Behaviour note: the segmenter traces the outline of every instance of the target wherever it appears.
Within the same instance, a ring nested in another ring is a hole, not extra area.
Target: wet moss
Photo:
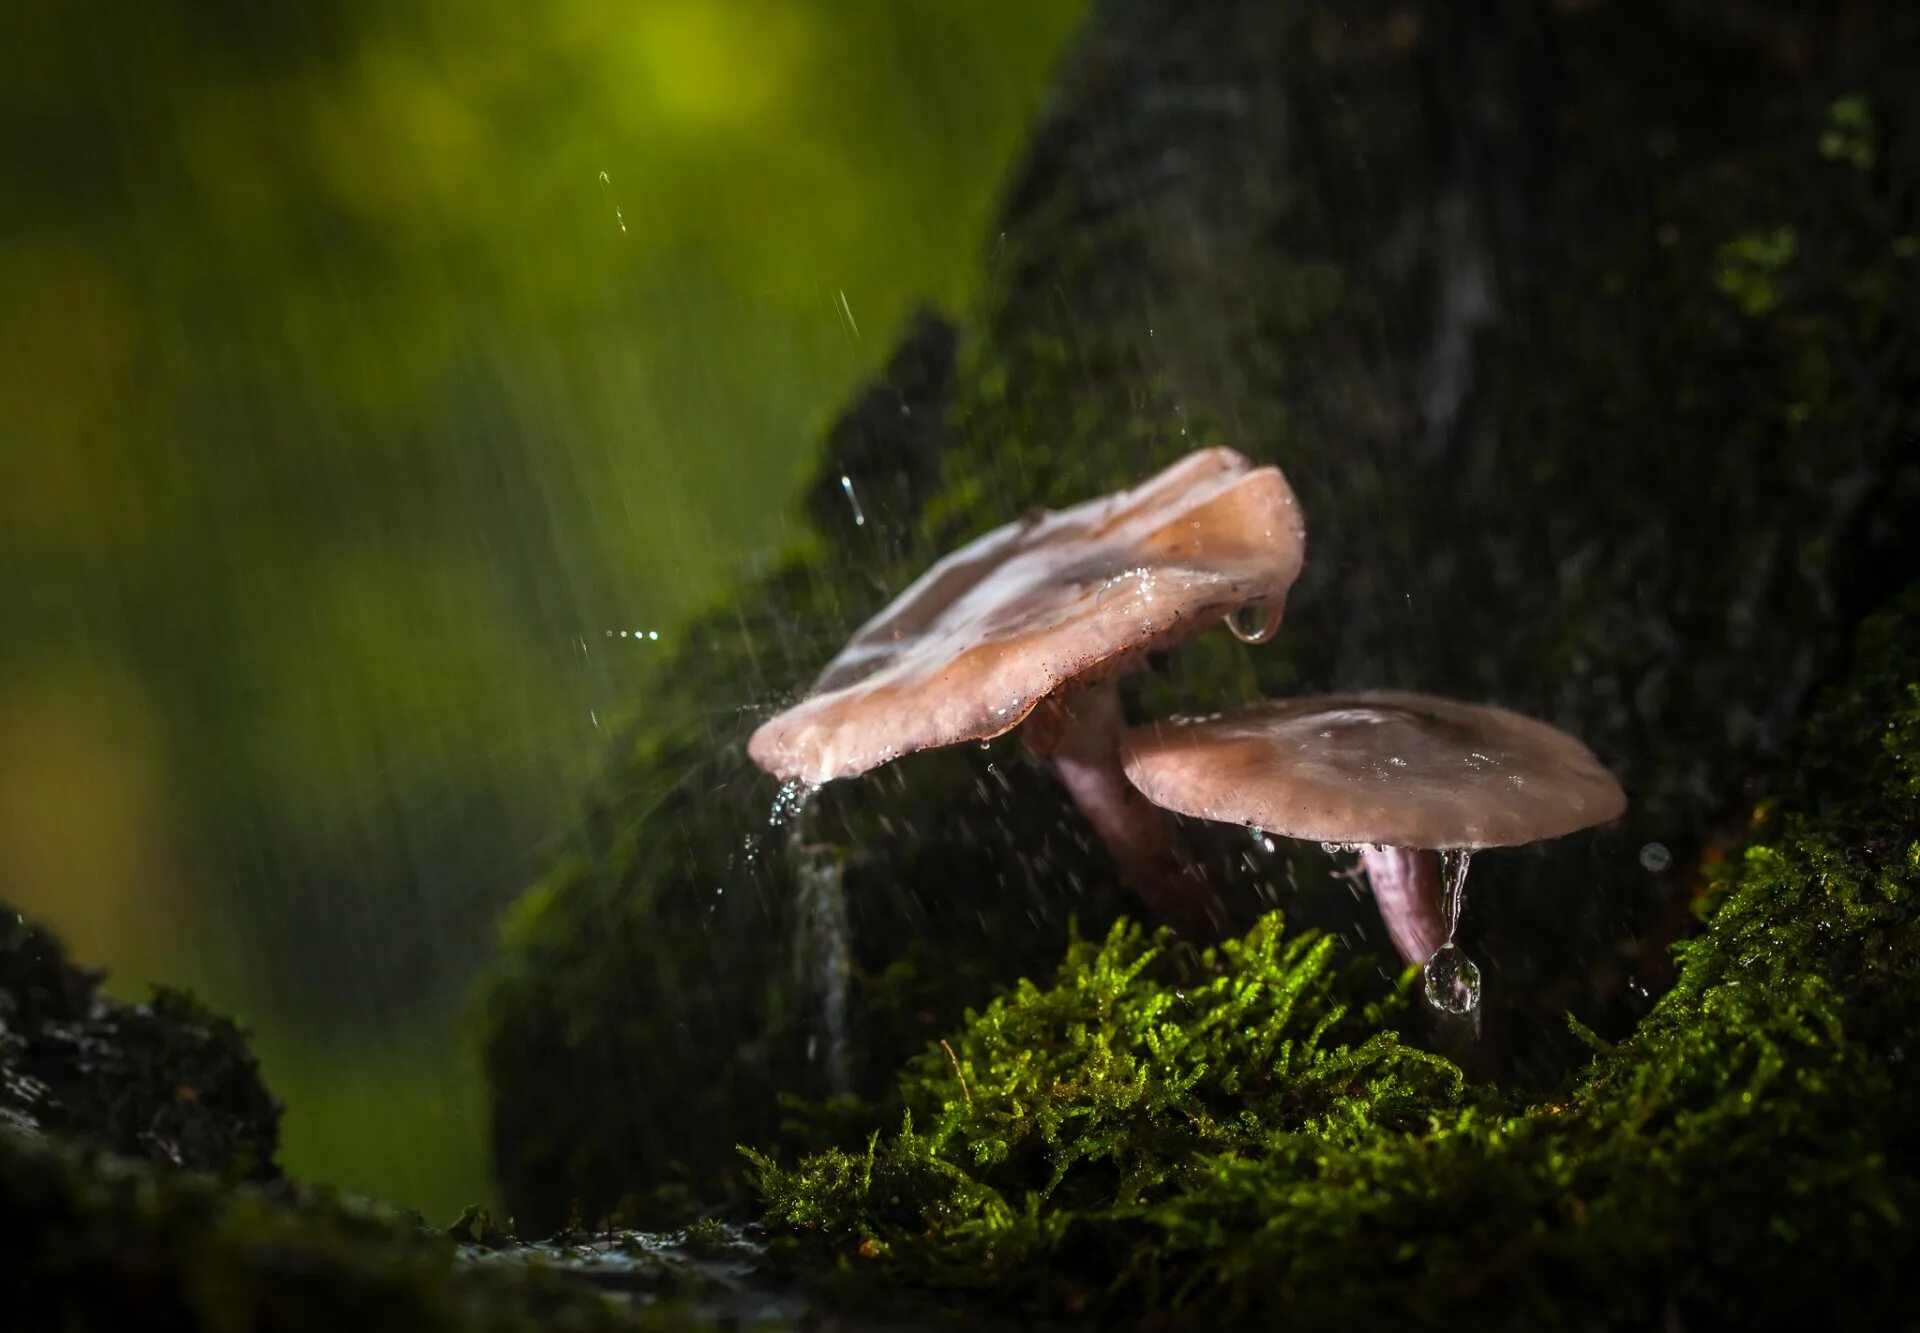
[[[1296,1134],[1358,1134],[1374,1124],[1413,1129],[1460,1107],[1464,1083],[1458,1069],[1381,1029],[1404,997],[1335,964],[1336,942],[1309,931],[1287,936],[1276,912],[1242,938],[1202,952],[1122,921],[1102,942],[1077,942],[1047,987],[1024,981],[915,1060],[901,1078],[906,1124],[896,1135],[872,1135],[863,1151],[829,1151],[785,1170],[767,1155],[748,1151],[773,1227],[839,1245],[843,1253],[870,1255],[896,1278],[1016,1291],[1064,1284],[1066,1295],[1083,1299],[1107,1267],[1131,1284],[1157,1261],[1150,1249],[1125,1243],[1128,1222],[1188,1191],[1222,1162],[1264,1153],[1270,1142]],[[1097,1266],[1077,1272],[1075,1254]]]
[[[1052,987],[1023,984],[906,1068],[901,1088],[924,1124],[787,1167],[753,1156],[771,1227],[878,1275],[1050,1314],[1172,1311],[1191,1319],[1539,1327],[1743,1326],[1845,1313],[1852,1324],[1903,1323],[1920,1312],[1908,1275],[1920,1251],[1920,1082],[1911,1051],[1920,1002],[1920,587],[1862,629],[1851,674],[1807,725],[1781,787],[1717,882],[1702,933],[1680,946],[1677,981],[1625,1041],[1608,1045],[1562,1088],[1518,1110],[1497,1087],[1466,1088],[1451,1066],[1376,1032],[1378,1013],[1350,1006],[1329,941],[1264,920],[1244,939],[1199,959],[1153,950],[1134,928],[1071,952]]]

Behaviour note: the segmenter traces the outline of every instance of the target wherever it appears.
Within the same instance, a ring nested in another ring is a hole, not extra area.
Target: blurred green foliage
[[[0,657],[0,895],[46,918],[129,992],[153,977],[188,983],[255,1024],[270,1081],[288,1094],[287,1165],[445,1213],[475,1195],[481,1160],[473,1067],[457,1036],[461,991],[487,942],[492,911],[549,860],[605,711],[733,567],[758,564],[788,540],[782,515],[820,418],[881,353],[914,300],[966,301],[996,190],[1081,4],[1074,0],[688,0],[247,5],[228,0],[174,0],[105,14],[59,0],[18,0],[0,18],[0,590],[8,617]]]

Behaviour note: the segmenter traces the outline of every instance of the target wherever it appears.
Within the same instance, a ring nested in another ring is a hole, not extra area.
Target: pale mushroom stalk
[[[1110,853],[1123,878],[1159,920],[1190,939],[1217,938],[1224,923],[1224,907],[1217,893],[1203,884],[1171,821],[1128,780],[1120,759],[1120,741],[1127,729],[1117,683],[1110,679],[1084,686],[1047,705],[1048,716],[1022,730],[1026,747],[1049,766]]]
[[[1446,941],[1449,933],[1441,900],[1439,859],[1435,852],[1417,848],[1363,844],[1358,851],[1383,922],[1399,956],[1407,963],[1425,963]]]

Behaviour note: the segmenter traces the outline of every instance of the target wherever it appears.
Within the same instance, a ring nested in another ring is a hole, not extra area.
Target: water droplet
[[[1658,874],[1670,868],[1673,858],[1669,849],[1662,843],[1656,841],[1645,844],[1639,851],[1639,864],[1648,872]]]
[[[1426,962],[1423,968],[1425,997],[1434,1007],[1450,1014],[1463,1015],[1470,1013],[1479,1003],[1481,983],[1479,967],[1457,945],[1449,941],[1441,946]]]
[[[841,474],[840,483],[847,500],[851,508],[856,526],[865,526],[866,518],[849,475]]]
[[[1124,570],[1108,578],[1098,589],[1095,594],[1096,603],[1104,603],[1110,595],[1123,589],[1129,589],[1140,603],[1152,603],[1156,587],[1156,578],[1153,570],[1144,565]]]
[[[783,783],[776,796],[769,813],[768,823],[770,827],[777,827],[798,816],[818,788],[797,778]]]
[[[1276,634],[1280,621],[1280,617],[1264,607],[1249,605],[1238,608],[1227,616],[1226,623],[1230,632],[1241,642],[1253,645],[1262,644],[1270,640]]]

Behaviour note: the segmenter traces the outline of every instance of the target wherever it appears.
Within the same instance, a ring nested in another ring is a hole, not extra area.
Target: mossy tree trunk
[[[1585,738],[1626,782],[1633,810],[1622,827],[1476,863],[1462,937],[1482,965],[1508,1077],[1545,1085],[1581,1056],[1562,1014],[1618,1036],[1665,983],[1663,937],[1726,829],[1741,826],[1811,689],[1834,670],[1851,623],[1914,572],[1920,520],[1920,15],[1905,5],[1504,0],[1352,4],[1111,0],[1095,8],[986,244],[984,296],[959,329],[930,317],[909,331],[887,371],[828,434],[805,547],[707,617],[644,694],[583,841],[516,912],[488,1013],[497,1166],[521,1217],[553,1220],[668,1185],[705,1198],[728,1186],[735,1142],[771,1142],[782,1122],[775,1093],[824,1094],[821,1017],[793,942],[805,937],[784,838],[766,828],[773,793],[740,752],[751,722],[803,686],[852,629],[942,549],[1039,504],[1063,504],[1131,480],[1191,447],[1222,442],[1287,471],[1308,516],[1309,562],[1278,640],[1260,649],[1205,638],[1128,687],[1135,716],[1210,710],[1261,694],[1339,687],[1412,687],[1495,701],[1547,718]],[[1006,747],[915,758],[817,799],[799,841],[839,858],[853,938],[852,1078],[884,1100],[892,1066],[1000,984],[1052,966],[1072,921],[1097,934],[1128,900],[1047,775]],[[1243,836],[1191,829],[1243,921],[1277,902],[1394,967],[1380,925],[1316,848],[1255,855]],[[845,506],[843,474],[863,499],[864,525]]]

